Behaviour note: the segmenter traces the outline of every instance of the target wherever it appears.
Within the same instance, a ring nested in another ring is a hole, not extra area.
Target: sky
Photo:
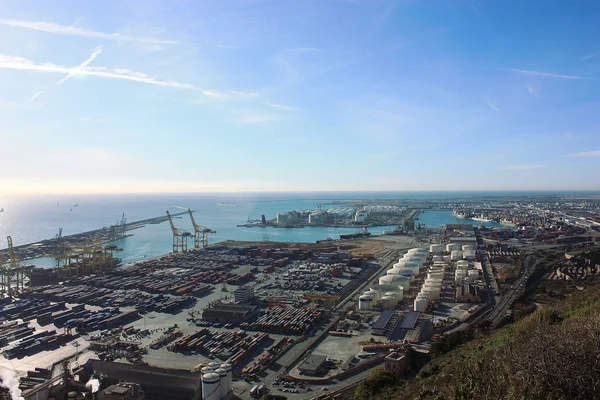
[[[150,0],[56,1],[4,0],[0,3],[0,193],[41,193],[378,190],[600,190],[600,2],[595,0],[572,2],[549,0],[230,0]]]

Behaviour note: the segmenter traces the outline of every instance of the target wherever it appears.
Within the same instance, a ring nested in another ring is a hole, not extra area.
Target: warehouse
[[[325,374],[326,370],[325,366],[327,358],[326,356],[318,355],[311,355],[300,365],[299,370],[300,374],[305,375],[312,376]]]
[[[202,315],[202,319],[212,322],[224,323],[230,323],[238,325],[252,318],[257,315],[257,307],[234,304],[218,303],[213,306],[204,310]]]
[[[121,381],[125,381],[138,383],[146,394],[146,397],[162,397],[174,400],[194,400],[202,398],[201,391],[201,374],[192,372],[185,370],[173,370],[153,367],[142,365],[134,365],[114,362],[95,360],[90,360],[83,365],[83,369],[79,374],[79,382],[86,382],[93,376],[102,376],[102,385],[109,384],[107,385],[116,384]]]

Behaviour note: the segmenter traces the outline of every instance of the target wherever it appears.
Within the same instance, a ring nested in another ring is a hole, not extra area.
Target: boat
[[[494,222],[494,220],[485,218],[483,217],[473,217],[470,219],[474,221],[485,222]]]
[[[354,239],[368,237],[371,235],[371,232],[365,231],[360,231],[362,232],[358,232],[349,234],[341,234],[339,235],[341,240],[350,239]]]
[[[467,210],[462,210],[454,209],[453,211],[453,215],[455,218],[464,219],[470,219],[474,216]]]

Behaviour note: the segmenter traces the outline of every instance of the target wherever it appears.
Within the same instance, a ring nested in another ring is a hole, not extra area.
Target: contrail
[[[102,52],[102,48],[98,46],[93,52],[88,59],[87,59],[83,62],[65,77],[56,83],[57,86],[60,85],[69,79],[73,76],[79,71],[86,67],[88,65]]]

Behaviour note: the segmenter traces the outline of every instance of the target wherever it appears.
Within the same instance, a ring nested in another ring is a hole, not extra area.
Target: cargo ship
[[[339,235],[341,240],[352,239],[363,238],[371,236],[371,232],[366,231],[362,231],[360,232],[353,233],[349,234],[341,234]]]

